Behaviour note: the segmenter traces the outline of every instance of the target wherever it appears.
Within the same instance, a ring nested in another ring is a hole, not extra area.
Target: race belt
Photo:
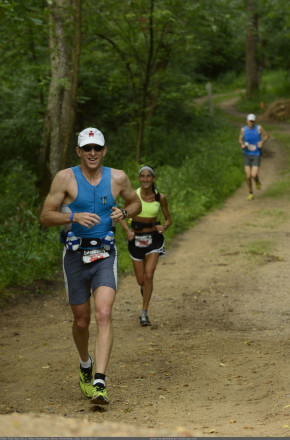
[[[101,247],[103,246],[102,239],[100,238],[82,238],[81,244],[81,248],[88,248],[97,247]]]
[[[132,220],[131,225],[132,228],[136,230],[141,230],[145,228],[152,228],[156,226],[156,225],[160,225],[160,221],[148,223],[136,221]]]

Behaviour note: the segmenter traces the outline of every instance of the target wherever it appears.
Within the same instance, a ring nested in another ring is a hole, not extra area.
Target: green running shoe
[[[80,364],[79,369],[79,375],[80,373],[79,380],[79,385],[81,390],[86,397],[91,398],[92,396],[93,375],[93,361],[90,355],[89,356],[90,360],[91,358],[91,367],[89,368],[83,368]]]
[[[107,394],[106,387],[98,383],[92,386],[92,397],[91,401],[93,404],[102,405],[108,405],[109,403],[108,397]]]
[[[256,187],[259,191],[261,188],[261,182],[258,180],[256,180]]]

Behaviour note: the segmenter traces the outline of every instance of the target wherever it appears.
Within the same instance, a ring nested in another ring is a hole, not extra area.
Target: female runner
[[[141,293],[143,297],[143,305],[141,313],[139,317],[141,326],[147,326],[151,325],[149,318],[147,313],[153,289],[153,279],[159,256],[160,255],[165,255],[164,245],[165,241],[163,233],[172,223],[168,209],[166,196],[155,189],[155,171],[149,166],[143,166],[139,171],[139,178],[141,185],[136,192],[141,201],[142,207],[141,213],[137,216],[133,217],[130,230],[125,220],[120,222],[127,235],[128,243],[128,248],[133,264],[135,274],[137,281],[141,288]],[[160,206],[165,219],[164,225],[161,225],[157,218]]]

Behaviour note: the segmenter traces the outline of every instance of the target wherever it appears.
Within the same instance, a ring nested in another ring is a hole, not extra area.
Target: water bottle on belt
[[[81,243],[81,238],[76,237],[72,231],[70,231],[67,233],[66,242],[65,244],[67,249],[71,251],[76,251],[79,247]]]
[[[103,240],[104,249],[110,251],[112,251],[114,248],[115,244],[115,240],[114,233],[113,231],[109,231],[105,238]]]

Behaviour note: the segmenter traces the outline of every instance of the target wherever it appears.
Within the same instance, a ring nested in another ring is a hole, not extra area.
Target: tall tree
[[[50,28],[49,42],[51,66],[51,78],[49,91],[47,108],[43,132],[42,146],[40,154],[41,186],[42,192],[46,192],[47,187],[54,176],[60,169],[66,166],[67,160],[75,119],[80,52],[81,22],[81,0],[47,0],[49,12]],[[47,169],[47,161],[49,164],[49,169]]]
[[[170,49],[174,35],[172,31],[175,22],[173,13],[168,7],[168,1],[159,1],[158,8],[155,4],[157,0],[143,0],[136,2],[122,3],[110,2],[99,2],[99,7],[96,11],[98,18],[98,27],[95,35],[109,43],[119,56],[127,72],[131,93],[131,103],[129,107],[130,117],[136,128],[136,161],[140,161],[144,140],[145,127],[149,117],[154,113],[160,86],[160,78],[168,65]]]
[[[257,56],[258,34],[258,15],[256,3],[256,0],[247,0],[247,17],[248,21],[247,25],[246,46],[246,93],[249,98],[259,90],[259,74]]]

